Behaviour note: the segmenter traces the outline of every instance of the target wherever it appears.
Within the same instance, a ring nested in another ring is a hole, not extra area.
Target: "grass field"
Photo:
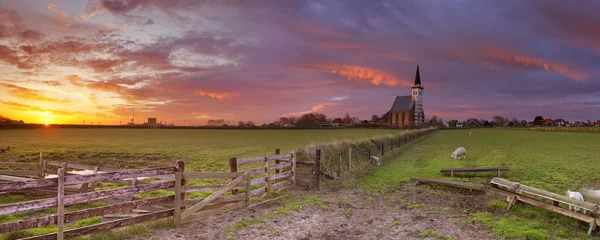
[[[179,158],[186,160],[186,168],[190,170],[219,171],[228,169],[228,160],[230,156],[245,157],[254,157],[274,154],[274,148],[280,148],[283,154],[312,143],[322,143],[337,140],[363,138],[389,134],[399,133],[399,130],[381,129],[343,129],[321,130],[210,130],[188,129],[77,129],[51,129],[17,130],[0,130],[0,145],[11,145],[11,151],[4,155],[0,155],[0,160],[8,156],[20,155],[43,152],[54,160],[63,161],[73,161],[71,155],[82,153],[91,153],[112,155],[125,153],[138,156],[149,155],[159,155],[172,159]],[[131,160],[133,164],[126,167],[145,167],[149,165],[155,165],[174,164],[171,160],[167,162],[140,162]],[[110,163],[109,159],[94,159],[106,163]],[[79,159],[91,164],[84,156]]]
[[[439,174],[440,168],[458,167],[510,166],[510,172],[503,174],[504,178],[527,185],[563,194],[569,189],[580,190],[587,188],[600,189],[600,165],[596,164],[600,159],[600,135],[585,133],[551,132],[539,132],[523,130],[478,129],[473,131],[473,136],[468,136],[469,130],[438,131],[409,148],[396,157],[357,180],[367,188],[382,191],[401,182],[408,181],[412,177],[428,177],[446,179],[452,178]],[[577,239],[588,238],[584,234],[587,228],[570,218],[531,206],[518,205],[509,213],[494,213],[493,208],[506,209],[506,201],[494,200],[489,203],[490,211],[472,214],[473,220],[481,221],[491,228],[496,234],[509,238],[538,239],[559,238]],[[484,183],[494,175],[481,173],[454,180]],[[455,148],[464,146],[467,150],[467,160],[455,160],[448,157]],[[587,197],[586,201],[595,201]]]

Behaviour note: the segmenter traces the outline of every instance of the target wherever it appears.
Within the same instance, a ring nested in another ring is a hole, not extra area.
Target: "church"
[[[394,128],[416,127],[421,126],[424,122],[423,99],[423,92],[424,88],[422,88],[418,64],[417,67],[414,85],[412,87],[412,95],[404,96],[397,96],[389,111],[383,115],[381,119],[385,125]]]

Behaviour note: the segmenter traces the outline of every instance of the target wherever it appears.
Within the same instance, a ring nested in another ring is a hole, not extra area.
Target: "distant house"
[[[486,127],[492,127],[493,126],[488,120],[484,120],[482,124],[481,125],[481,126]]]
[[[504,127],[517,127],[517,123],[511,120],[512,121],[508,121],[504,123]]]
[[[464,124],[461,120],[461,122],[457,122],[456,127],[462,128]]]
[[[520,124],[522,126],[529,126],[527,121],[526,120],[522,120]]]
[[[600,126],[600,120],[597,120],[596,125],[596,126]]]
[[[571,126],[571,123],[570,122],[565,120],[564,122],[564,126]]]
[[[564,126],[565,124],[563,119],[555,119],[554,121],[557,126]]]
[[[533,122],[533,126],[542,126],[544,125],[544,121],[545,121],[543,117],[541,116],[536,116]]]
[[[353,119],[348,117],[346,117],[343,119],[343,123],[346,125],[352,125],[353,123]]]
[[[481,125],[478,120],[476,120],[472,119],[474,120],[470,120],[464,125],[467,127],[477,127],[481,126]]]
[[[448,122],[448,126],[453,128],[457,127],[458,123],[458,120],[449,120]]]

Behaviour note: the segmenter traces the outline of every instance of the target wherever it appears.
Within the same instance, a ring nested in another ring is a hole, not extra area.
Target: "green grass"
[[[437,232],[433,230],[427,230],[427,231],[420,233],[419,236],[421,238],[433,238],[445,240],[455,240],[455,238],[452,238],[445,235]]]
[[[357,182],[366,189],[385,193],[389,188],[408,181],[413,177],[425,177],[470,182],[484,183],[495,177],[493,173],[464,174],[454,178],[439,174],[440,168],[461,167],[510,166],[510,171],[502,174],[504,178],[534,187],[558,193],[563,195],[568,188],[578,190],[589,188],[599,183],[598,175],[600,165],[594,164],[600,160],[600,148],[596,147],[600,139],[600,134],[564,132],[515,131],[499,129],[473,129],[467,130],[439,131],[431,134],[425,139],[360,178]],[[489,211],[470,215],[472,220],[479,221],[490,227],[496,235],[511,239],[541,239],[568,238],[587,239],[587,228],[574,219],[532,206],[518,204],[508,213],[504,212],[508,204],[500,199],[488,202]],[[467,149],[467,160],[455,160],[448,157],[455,148],[462,146]],[[586,201],[597,202],[597,200],[586,198]],[[468,136],[469,131],[473,131],[473,136]],[[419,208],[412,204],[409,208]]]
[[[173,159],[184,159],[188,170],[219,171],[228,170],[228,160],[232,155],[240,158],[273,155],[275,148],[280,148],[282,153],[290,152],[294,149],[301,148],[312,143],[327,143],[335,140],[354,139],[397,133],[401,130],[383,129],[273,130],[227,130],[177,129],[68,129],[50,128],[48,129],[34,129],[0,130],[3,145],[11,145],[11,151],[0,156],[0,160],[9,156],[31,154],[43,152],[45,156],[54,160],[79,162],[91,164],[100,162],[103,166],[119,164],[123,167],[131,168],[173,164]],[[133,156],[127,161],[119,161],[117,156],[113,158],[114,154]],[[158,155],[163,157],[145,159],[141,156]],[[107,154],[108,156],[87,155],[90,153],[95,154]]]

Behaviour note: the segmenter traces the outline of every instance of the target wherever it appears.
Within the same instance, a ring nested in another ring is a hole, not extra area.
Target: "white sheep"
[[[464,156],[464,159],[466,159],[466,153],[467,153],[465,148],[463,147],[458,147],[450,156],[450,157],[456,160],[456,159],[460,159],[461,156]]]
[[[469,136],[472,136],[473,132],[471,132],[470,131]]]
[[[567,192],[567,196],[568,196],[573,199],[581,201],[584,201],[582,194],[579,192],[573,192],[568,189]],[[569,205],[569,210],[571,210],[571,212],[574,208],[575,212],[579,212],[580,209],[578,207],[574,207],[571,205]],[[584,214],[586,214],[587,211],[584,208],[583,213]]]
[[[381,165],[380,164],[379,158],[375,156],[370,156],[370,160],[371,159],[375,161],[377,166]]]

